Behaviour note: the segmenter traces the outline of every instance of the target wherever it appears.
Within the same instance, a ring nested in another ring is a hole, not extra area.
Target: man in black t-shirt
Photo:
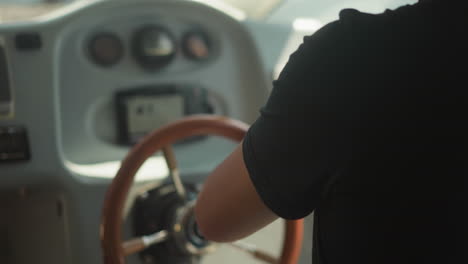
[[[466,36],[468,10],[461,1],[428,0],[378,14],[366,14],[350,9],[341,11],[340,19],[327,25],[311,36],[305,38],[303,43],[291,57],[274,86],[268,102],[261,110],[261,115],[251,127],[242,143],[208,178],[198,200],[195,211],[200,229],[208,239],[223,242],[236,240],[256,231],[278,218],[298,219],[306,216],[315,210],[314,243],[314,264],[357,263],[467,263],[464,251],[465,243],[464,205],[467,149],[466,113],[467,99],[467,48]]]

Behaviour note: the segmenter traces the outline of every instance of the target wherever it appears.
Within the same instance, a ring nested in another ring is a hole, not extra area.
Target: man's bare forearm
[[[229,157],[220,164],[208,177],[198,198],[195,209],[195,214],[199,228],[202,233],[207,239],[219,242],[228,242],[240,239],[253,233],[277,219],[277,216],[262,202],[251,181],[243,159],[242,150],[242,144],[240,144]]]

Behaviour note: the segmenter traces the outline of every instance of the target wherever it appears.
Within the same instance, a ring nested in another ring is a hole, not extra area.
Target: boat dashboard
[[[0,221],[0,263],[100,263],[102,256],[99,243],[99,229],[102,202],[108,185],[119,169],[120,163],[134,144],[151,131],[188,115],[201,114],[216,114],[240,120],[248,124],[254,121],[269,92],[269,85],[255,41],[244,25],[236,18],[207,5],[192,1],[80,1],[38,17],[0,24],[0,205],[5,216]],[[235,146],[234,142],[210,136],[199,136],[176,143],[174,147],[184,182],[199,183]],[[132,193],[136,197],[149,188],[164,184],[168,178],[168,169],[161,153],[157,151],[139,170]],[[146,258],[142,255],[128,258],[129,263],[140,263]],[[125,231],[131,237],[133,221],[128,221]],[[133,200],[130,196],[125,217],[130,213]]]

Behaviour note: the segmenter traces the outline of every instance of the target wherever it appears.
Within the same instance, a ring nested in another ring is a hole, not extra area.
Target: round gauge
[[[204,60],[210,57],[211,51],[211,44],[207,34],[201,31],[190,31],[184,35],[183,40],[182,47],[185,55],[189,58],[195,60]]]
[[[107,33],[99,33],[94,36],[90,41],[88,45],[88,49],[92,60],[97,64],[103,66],[111,66],[119,62],[123,56],[124,52],[124,48],[122,43],[120,39],[115,34],[106,32]]]
[[[176,51],[176,47],[174,39],[169,31],[162,27],[158,26],[147,26],[135,32],[132,41],[132,51],[135,58],[144,68],[153,70],[161,68],[169,64],[175,56]]]

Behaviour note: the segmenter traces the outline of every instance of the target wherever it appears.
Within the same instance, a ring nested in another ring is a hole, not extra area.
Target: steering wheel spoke
[[[150,246],[166,241],[168,239],[169,235],[168,231],[164,230],[162,230],[152,234],[143,236],[126,241],[122,243],[122,246],[124,253],[125,256],[131,255],[139,252],[142,251]]]
[[[251,244],[241,240],[240,241],[236,241],[229,244],[231,246],[252,256],[252,257],[265,263],[274,264],[280,264],[279,259],[271,255],[271,254],[259,249],[256,245]]]
[[[186,200],[186,191],[180,177],[180,173],[178,168],[177,163],[173,149],[170,145],[166,145],[168,146],[163,147],[162,151],[166,161],[173,184],[180,199],[184,201]]]

